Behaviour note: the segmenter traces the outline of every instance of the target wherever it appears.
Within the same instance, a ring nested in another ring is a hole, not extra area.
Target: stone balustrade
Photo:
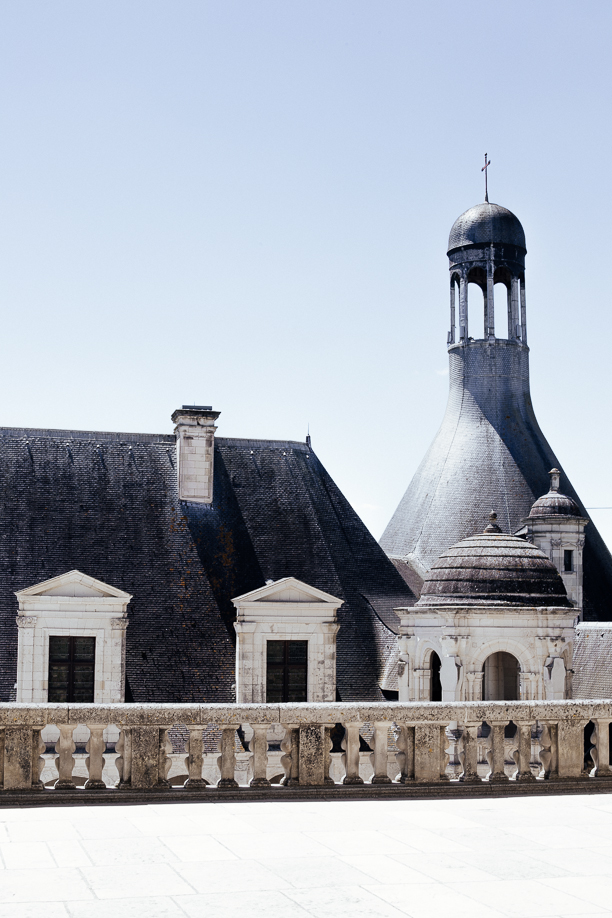
[[[451,785],[509,787],[517,783],[585,781],[611,777],[609,741],[612,701],[554,701],[546,702],[516,702],[333,704],[161,705],[0,704],[0,794],[51,790],[56,794],[77,789],[75,737],[87,737],[83,791],[87,794],[157,792],[210,795],[229,789],[246,793],[248,789],[283,795],[283,788],[271,789],[271,772],[281,769],[283,787],[333,789],[378,785],[381,793],[400,793],[408,788]],[[169,732],[179,724],[185,739],[185,751],[177,756],[185,773],[178,788],[167,779],[172,760]],[[54,728],[57,777],[43,785],[40,774],[47,764],[42,733]],[[218,745],[214,778],[204,764],[207,757],[205,737],[213,734]],[[118,739],[115,750],[106,743],[110,728]],[[116,778],[109,781],[108,758],[113,758]],[[364,782],[364,760],[369,759],[369,775]],[[479,763],[484,749],[488,766]],[[332,751],[340,741],[342,752]]]

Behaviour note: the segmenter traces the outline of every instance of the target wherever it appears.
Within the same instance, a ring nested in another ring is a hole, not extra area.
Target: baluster
[[[172,746],[168,736],[169,728],[161,727],[159,730],[159,754],[158,777],[158,786],[164,787],[170,787],[170,783],[168,779],[168,775],[171,765],[171,759],[169,756],[172,751]]]
[[[487,759],[490,769],[487,779],[490,783],[506,783],[509,779],[505,772],[505,729],[508,725],[508,721],[495,721],[489,720],[488,723],[490,727],[489,744],[487,752]]]
[[[448,727],[440,724],[438,727],[440,739],[439,742],[439,773],[438,780],[441,782],[449,781],[447,769],[450,759],[448,748],[449,744]]]
[[[115,763],[119,776],[118,788],[131,787],[132,744],[131,727],[121,727],[119,740],[116,745],[116,749],[119,754]]]
[[[32,789],[44,789],[44,785],[41,779],[41,775],[45,764],[42,754],[46,750],[46,745],[42,740],[42,732],[45,727],[34,727],[32,731],[32,756],[31,760],[32,766],[32,776],[31,781]]]
[[[331,737],[331,733],[335,726],[335,724],[326,724],[324,728],[324,784],[333,786],[335,783],[334,779],[330,776],[330,771],[332,762],[331,755],[331,751],[333,747],[333,742]]]
[[[459,778],[462,783],[480,783],[480,778],[477,771],[478,733],[480,723],[463,724],[461,743],[461,748],[459,756],[463,767],[463,771]]]
[[[265,724],[252,724],[253,736],[249,744],[250,751],[252,752],[252,757],[253,777],[250,783],[251,787],[266,787],[270,786],[270,782],[267,777],[268,747],[268,741],[267,736],[269,725]]]
[[[85,785],[85,789],[105,789],[106,785],[102,776],[104,767],[106,760],[103,754],[106,746],[103,734],[105,729],[105,725],[89,725],[90,737],[86,745],[86,750],[89,754],[85,762],[88,772],[88,779]]]
[[[342,784],[352,785],[363,784],[363,780],[359,774],[360,758],[359,752],[360,748],[360,736],[359,732],[362,725],[360,721],[359,722],[343,723],[345,730],[345,735],[341,744],[344,751],[343,757],[346,773]]]
[[[592,718],[595,725],[595,733],[593,738],[596,744],[595,749],[591,749],[591,755],[594,760],[595,765],[594,776],[599,778],[612,776],[612,772],[609,762],[610,757],[609,734],[610,719]]]
[[[203,727],[189,727],[188,753],[185,758],[185,763],[189,776],[183,786],[188,789],[197,790],[208,785],[208,781],[202,777],[203,761]]]
[[[542,728],[540,739],[540,746],[539,757],[542,767],[538,776],[544,780],[549,780],[553,774],[553,760],[555,756],[553,752],[554,738],[556,734],[556,724],[540,721]]]
[[[399,783],[403,784],[415,781],[415,759],[414,755],[415,735],[415,729],[414,725],[404,724],[398,724],[398,734],[396,738],[396,743],[400,751],[396,755],[396,760],[400,769],[399,779]]]
[[[527,722],[520,721],[516,721],[517,731],[518,748],[515,757],[517,768],[514,778],[517,782],[531,782],[536,780],[530,768],[531,750],[531,721]]]
[[[283,786],[292,786],[299,783],[299,729],[297,725],[293,724],[284,724],[285,733],[281,745],[281,750],[284,754],[281,758],[281,764],[285,773],[282,783]]]
[[[370,759],[373,766],[374,772],[371,782],[373,784],[387,784],[392,783],[388,775],[388,734],[389,722],[374,722],[374,752],[370,755]]]
[[[73,738],[74,728],[74,724],[59,724],[58,727],[60,735],[55,747],[58,754],[55,760],[55,764],[58,770],[59,777],[54,786],[55,790],[75,790],[76,786],[73,781],[72,774],[75,762],[73,755],[76,749],[76,745]]]
[[[220,778],[216,786],[230,788],[238,787],[235,777],[236,756],[235,749],[235,735],[239,725],[227,725],[222,728],[221,737],[219,743],[219,750],[222,754],[218,757],[217,762],[220,772]]]

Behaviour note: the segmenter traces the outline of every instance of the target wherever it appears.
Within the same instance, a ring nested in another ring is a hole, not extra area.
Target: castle
[[[384,700],[568,697],[612,690],[606,681],[610,648],[607,626],[586,624],[612,619],[612,558],[538,426],[530,400],[525,283],[525,236],[519,220],[505,208],[486,202],[459,216],[450,233],[450,395],[442,426],[378,545],[306,443],[216,437],[218,413],[209,406],[184,406],[173,413],[174,433],[145,434],[0,428],[0,696],[2,701],[182,702]],[[496,337],[494,285],[502,284],[507,290],[507,336]],[[477,329],[469,285],[482,289],[484,308],[482,331]],[[481,533],[492,508],[498,514]]]

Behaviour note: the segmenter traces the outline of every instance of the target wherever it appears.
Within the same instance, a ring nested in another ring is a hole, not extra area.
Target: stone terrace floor
[[[12,918],[194,918],[226,918],[230,916],[278,918],[389,916],[480,918],[612,915],[612,794],[513,798],[438,800],[207,803],[82,806],[0,809],[0,915]]]

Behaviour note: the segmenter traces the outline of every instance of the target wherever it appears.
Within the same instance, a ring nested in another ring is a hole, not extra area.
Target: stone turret
[[[449,701],[560,699],[571,696],[572,656],[576,613],[557,569],[544,552],[528,540],[500,530],[494,511],[484,532],[471,535],[445,550],[432,566],[425,579],[420,600],[414,607],[396,609],[400,622],[398,649],[402,666],[398,681],[400,701],[440,700]],[[433,697],[434,672],[438,668],[441,690],[439,699]]]
[[[547,490],[549,469],[563,469],[542,433],[535,416],[530,396],[525,281],[526,238],[519,219],[505,208],[487,202],[467,210],[452,226],[448,248],[450,279],[450,330],[448,336],[450,387],[448,402],[442,425],[380,540],[383,548],[411,583],[415,573],[422,579],[444,550],[478,529],[480,521],[492,506],[497,508],[503,530],[512,533],[520,527],[537,499]],[[587,528],[584,550],[584,618],[594,620],[612,620],[612,557],[592,522]],[[494,308],[494,289],[505,288],[504,307],[508,319],[502,323]],[[565,492],[577,505],[582,519],[589,517],[565,475]]]
[[[550,472],[550,490],[536,501],[518,534],[524,535],[539,548],[546,553],[556,567],[563,580],[569,597],[581,614],[583,603],[583,553],[585,542],[584,530],[589,521],[582,516],[578,503],[560,491],[560,471],[554,467]]]

